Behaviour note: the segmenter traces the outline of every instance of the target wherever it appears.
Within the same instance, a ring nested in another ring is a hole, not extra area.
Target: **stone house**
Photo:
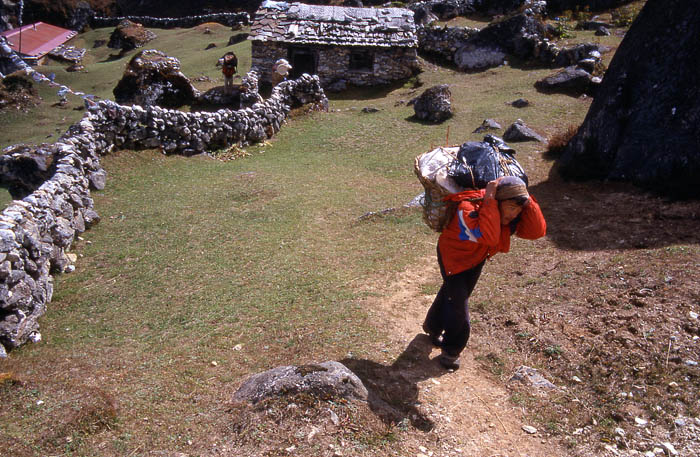
[[[273,65],[280,58],[287,59],[292,66],[290,77],[295,78],[304,73],[317,74],[324,88],[338,82],[361,86],[378,85],[408,78],[418,72],[417,47],[418,43],[412,10],[398,8],[362,8],[312,5],[306,4],[265,1],[255,15],[249,38],[252,42],[252,68],[259,73],[261,81],[270,82]]]

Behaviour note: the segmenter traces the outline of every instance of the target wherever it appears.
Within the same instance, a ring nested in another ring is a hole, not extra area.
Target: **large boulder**
[[[629,181],[665,195],[684,197],[700,197],[700,129],[700,75],[696,66],[700,59],[700,47],[697,42],[700,31],[700,10],[691,2],[684,0],[669,0],[665,2],[647,2],[620,45],[582,125],[566,147],[560,160],[560,171],[566,177],[580,179],[607,179]]]
[[[133,57],[127,66],[122,78],[113,91],[116,102],[123,104],[135,104],[143,106],[159,106],[173,108],[192,103],[199,98],[200,93],[180,70],[180,63],[178,59],[167,55],[157,50],[144,50]]]
[[[148,42],[156,38],[156,34],[145,28],[140,24],[124,19],[117,26],[110,36],[108,47],[116,49],[129,50],[142,47]]]
[[[546,27],[540,20],[533,15],[523,14],[517,14],[503,21],[488,26],[466,41],[462,47],[455,52],[454,60],[460,70],[467,70],[480,69],[500,65],[507,54],[523,60],[534,58],[539,51],[540,45],[546,34]]]
[[[448,85],[444,84],[431,87],[418,97],[412,101],[416,118],[437,123],[444,121],[452,116],[451,97],[451,93]]]
[[[368,392],[360,379],[342,363],[332,361],[317,364],[298,366],[282,366],[254,375],[247,379],[235,393],[233,397],[233,401],[256,403],[268,397],[303,393],[315,396],[319,398],[352,399],[366,401],[368,397]]]

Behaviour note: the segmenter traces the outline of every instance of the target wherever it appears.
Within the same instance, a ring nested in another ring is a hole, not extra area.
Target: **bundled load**
[[[440,147],[420,155],[415,159],[414,170],[425,190],[423,202],[423,220],[432,229],[440,233],[449,222],[455,211],[456,202],[445,202],[444,198],[448,195],[470,189],[484,189],[488,182],[502,176],[517,176],[527,184],[528,180],[524,170],[514,157],[515,151],[499,138],[492,135],[486,135],[483,142],[467,142],[458,147]]]

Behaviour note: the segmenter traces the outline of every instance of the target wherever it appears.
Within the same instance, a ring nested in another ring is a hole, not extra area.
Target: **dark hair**
[[[529,197],[523,196],[520,196],[509,199],[506,199],[515,202],[517,205],[522,206],[526,204],[529,199]]]

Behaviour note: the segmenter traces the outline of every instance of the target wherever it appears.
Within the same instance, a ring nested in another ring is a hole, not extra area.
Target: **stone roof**
[[[406,47],[417,47],[416,29],[412,11],[401,8],[365,8],[313,5],[297,3],[276,2],[267,0],[256,13],[251,29],[250,40],[263,41],[276,41],[297,44],[315,44],[349,46]]]

